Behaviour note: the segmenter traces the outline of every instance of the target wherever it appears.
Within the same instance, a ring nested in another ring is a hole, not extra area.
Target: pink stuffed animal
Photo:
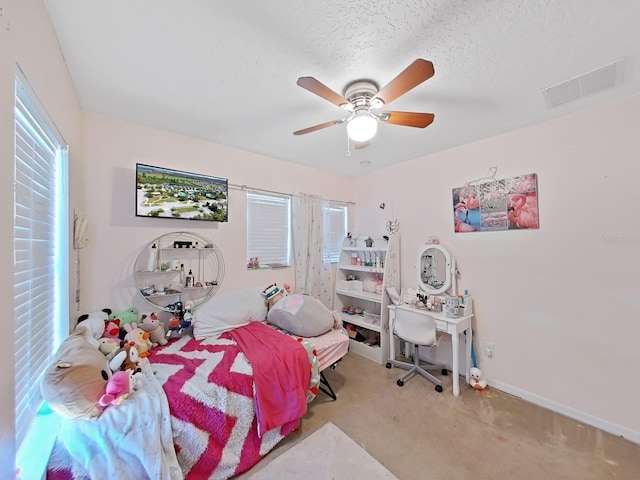
[[[120,319],[112,319],[114,320],[109,320],[105,322],[105,326],[104,331],[101,338],[109,338],[119,340],[120,328]]]
[[[105,394],[100,397],[99,404],[104,407],[111,405],[119,405],[128,397],[132,394],[135,388],[135,378],[133,375],[131,370],[117,371],[106,385]]]
[[[165,338],[166,334],[164,327],[160,321],[156,313],[152,313],[148,314],[141,314],[139,328],[150,334],[150,339],[153,347],[160,345],[166,345],[169,341]]]

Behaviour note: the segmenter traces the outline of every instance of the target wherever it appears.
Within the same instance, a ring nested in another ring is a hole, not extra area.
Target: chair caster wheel
[[[386,368],[389,369],[392,367],[391,363],[389,362],[386,363]]]
[[[445,376],[449,375],[448,374],[448,370],[446,369],[442,369],[441,374]]]
[[[443,390],[442,386],[438,385],[437,386],[436,384],[435,389],[438,393],[441,393]]]
[[[397,379],[397,385],[401,387],[404,385],[404,381],[403,381],[399,379],[398,381]]]

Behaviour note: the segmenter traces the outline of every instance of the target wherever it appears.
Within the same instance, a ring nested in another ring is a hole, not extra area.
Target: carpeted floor
[[[336,426],[329,422],[279,456],[252,475],[249,480],[297,480],[301,479],[310,480],[352,480],[356,479],[379,480],[399,480]]]
[[[339,397],[335,402],[322,393],[310,405],[299,429],[284,440],[252,469],[236,479],[247,480],[328,422],[334,424],[400,480],[428,479],[467,480],[501,479],[532,480],[604,480],[640,480],[640,446],[558,414],[490,388],[484,392],[475,391],[461,381],[461,396],[456,398],[451,394],[451,377],[442,377],[444,393],[436,393],[432,384],[417,376],[408,380],[404,387],[397,387],[395,381],[403,372],[398,369],[389,369],[349,352],[334,371],[328,370],[324,372]]]

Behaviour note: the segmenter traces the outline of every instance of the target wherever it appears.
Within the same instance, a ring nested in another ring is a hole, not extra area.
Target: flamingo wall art
[[[454,232],[470,232],[533,229],[539,228],[537,174],[527,174],[500,180],[491,177],[485,181],[470,182],[461,187],[453,188],[453,208]]]

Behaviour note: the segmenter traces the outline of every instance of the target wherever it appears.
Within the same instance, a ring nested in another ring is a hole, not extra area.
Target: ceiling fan
[[[372,80],[359,80],[349,83],[341,95],[332,90],[313,77],[299,77],[296,84],[303,88],[346,110],[351,115],[347,118],[334,120],[293,132],[296,135],[302,135],[336,125],[347,123],[347,132],[350,139],[356,142],[356,148],[362,148],[368,145],[368,141],[376,134],[378,122],[412,127],[425,128],[434,121],[434,114],[426,113],[391,111],[381,111],[383,107],[428,79],[434,75],[434,70],[432,62],[419,58],[413,62],[382,89]]]

